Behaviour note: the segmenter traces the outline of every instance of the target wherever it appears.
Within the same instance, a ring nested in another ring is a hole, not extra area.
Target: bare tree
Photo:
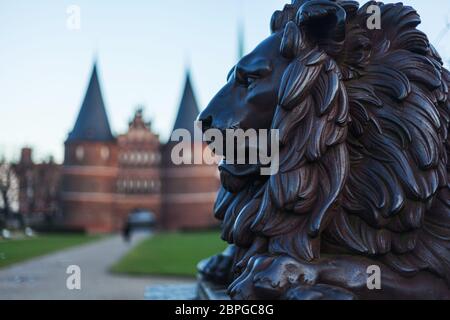
[[[19,189],[19,184],[18,179],[11,165],[4,160],[0,160],[0,210],[2,221],[3,219],[5,223],[11,213],[17,212],[18,207]]]
[[[446,20],[446,22],[443,28],[436,38],[434,42],[435,46],[438,48],[444,39],[450,32],[450,16],[448,16]],[[450,59],[444,59],[445,62],[449,65],[450,65]]]
[[[447,17],[447,20],[445,26],[439,34],[436,39],[435,42],[436,45],[439,45],[442,40],[443,40],[450,30],[450,17]]]

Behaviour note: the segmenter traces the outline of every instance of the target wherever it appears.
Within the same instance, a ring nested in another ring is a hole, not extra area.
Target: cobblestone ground
[[[195,280],[157,277],[137,277],[120,276],[109,273],[108,269],[129,250],[140,241],[144,239],[145,235],[137,235],[130,244],[124,243],[120,236],[114,236],[97,242],[38,258],[0,270],[0,300],[23,299],[29,300],[38,299],[53,300],[104,299],[109,300],[124,299],[128,300],[143,299],[146,287],[152,286],[186,284],[193,284]],[[69,265],[78,265],[81,269],[81,290],[67,290],[66,281],[69,276],[66,272]]]

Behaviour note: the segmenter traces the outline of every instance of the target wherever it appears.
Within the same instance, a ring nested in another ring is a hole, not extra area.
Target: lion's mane
[[[426,269],[450,281],[450,198],[448,174],[448,131],[450,115],[448,88],[450,75],[424,33],[416,29],[421,20],[415,10],[402,4],[388,4],[370,2],[361,7],[354,1],[335,1],[347,11],[345,41],[312,41],[308,30],[299,27],[297,13],[304,0],[285,6],[284,10],[275,12],[271,23],[272,31],[284,33],[280,53],[292,61],[283,75],[279,92],[279,99],[272,126],[280,131],[280,171],[263,183],[257,181],[238,194],[232,194],[223,189],[219,193],[215,208],[215,216],[223,222],[223,239],[240,248],[235,265],[242,265],[256,251],[274,254],[287,254],[306,261],[318,259],[322,251],[332,247],[334,251],[371,256],[387,264],[403,275],[411,275]],[[376,4],[381,8],[381,30],[370,30],[366,27],[368,6]]]

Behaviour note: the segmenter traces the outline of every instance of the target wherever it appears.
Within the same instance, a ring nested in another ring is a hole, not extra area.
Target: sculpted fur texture
[[[448,172],[450,101],[449,93],[450,75],[425,34],[417,29],[421,19],[413,8],[399,4],[368,3],[361,7],[356,1],[299,0],[274,13],[271,24],[272,35],[233,68],[228,82],[199,117],[209,128],[278,129],[280,133],[280,168],[278,174],[268,177],[253,175],[239,175],[239,168],[221,167],[222,187],[216,201],[215,216],[222,221],[222,238],[231,244],[227,252],[204,262],[200,270],[204,277],[229,284],[229,294],[236,299],[270,298],[293,299],[412,298],[450,298],[450,196]],[[366,270],[369,265],[381,266],[383,290],[367,290]],[[378,5],[381,10],[381,30],[368,30],[369,5]]]

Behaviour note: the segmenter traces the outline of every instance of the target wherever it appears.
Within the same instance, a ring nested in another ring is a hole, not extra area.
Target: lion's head
[[[224,164],[220,167],[223,187],[219,193],[215,209],[216,217],[223,221],[223,238],[241,248],[241,266],[252,250],[287,254],[307,261],[319,258],[324,239],[341,249],[366,254],[388,256],[387,261],[402,271],[410,261],[395,261],[395,254],[405,254],[416,251],[421,229],[426,221],[424,217],[439,192],[448,183],[446,146],[449,114],[448,93],[448,73],[425,35],[416,29],[421,20],[412,8],[398,4],[369,3],[360,7],[357,1],[336,0],[296,0],[273,15],[271,24],[272,34],[233,68],[226,84],[200,116],[205,129],[278,129],[280,136],[280,169],[276,175],[265,177],[255,175],[256,169]],[[369,5],[376,5],[381,9],[382,30],[368,30]]]

